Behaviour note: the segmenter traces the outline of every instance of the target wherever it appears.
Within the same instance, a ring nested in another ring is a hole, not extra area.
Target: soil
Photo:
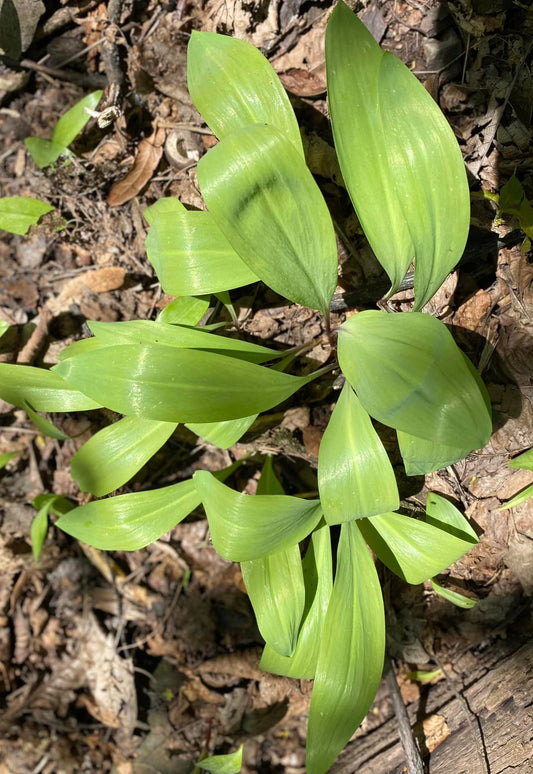
[[[186,45],[193,29],[225,32],[251,41],[267,55],[289,90],[305,133],[309,162],[330,203],[338,230],[341,266],[334,324],[353,308],[371,308],[387,288],[381,270],[363,239],[339,180],[327,120],[323,34],[331,8],[330,0],[275,0],[265,3],[220,0],[161,2],[73,0],[59,4],[20,0],[23,21],[19,48],[0,31],[5,56],[0,56],[0,196],[32,195],[57,208],[24,238],[3,233],[0,245],[0,318],[13,326],[0,344],[2,361],[52,365],[63,346],[87,333],[86,319],[110,321],[152,317],[168,302],[145,256],[143,209],[162,196],[176,196],[189,205],[202,207],[194,169],[199,156],[215,142],[191,102],[186,86]],[[103,553],[73,540],[51,524],[38,565],[33,560],[29,536],[35,496],[49,491],[85,502],[69,475],[70,459],[91,432],[112,421],[105,412],[52,417],[70,439],[64,442],[42,436],[23,413],[0,400],[0,452],[18,452],[0,473],[0,774],[189,772],[202,752],[226,753],[244,742],[244,772],[304,773],[305,731],[311,684],[268,675],[258,669],[261,642],[238,567],[215,555],[201,511],[142,551]],[[519,696],[531,674],[531,594],[533,590],[533,509],[531,503],[501,511],[502,504],[533,481],[532,472],[508,469],[508,460],[533,445],[533,268],[518,222],[501,215],[482,192],[498,193],[514,172],[533,201],[532,82],[533,10],[529,4],[504,0],[371,0],[358,4],[361,16],[379,42],[405,61],[444,110],[462,147],[473,193],[472,230],[466,255],[426,309],[451,326],[457,341],[483,373],[495,411],[495,432],[489,444],[463,461],[424,479],[405,479],[393,439],[383,434],[407,502],[423,502],[429,489],[447,495],[459,504],[480,534],[480,543],[448,571],[442,582],[480,600],[472,610],[458,610],[427,586],[411,587],[387,578],[388,646],[399,685],[431,772],[533,772],[531,701]],[[240,444],[224,453],[181,429],[123,491],[136,491],[181,480],[198,467],[215,470],[248,452],[257,455],[239,471],[238,486],[254,492],[260,453],[276,453],[276,468],[288,492],[315,490],[318,445],[338,392],[325,381],[265,418]],[[384,681],[368,716],[333,771],[387,774],[406,770],[390,697]],[[104,85],[104,107],[119,107],[119,117],[102,129],[93,119],[72,147],[78,157],[66,168],[38,170],[24,147],[26,136],[49,138],[59,116],[86,93]],[[298,344],[323,334],[321,316],[263,293],[233,298],[245,333],[272,343]],[[395,309],[410,309],[413,290],[407,288],[387,302]],[[310,354],[323,363],[331,354],[324,344]],[[438,670],[434,679],[422,683],[415,672]],[[458,748],[473,753],[463,764]]]

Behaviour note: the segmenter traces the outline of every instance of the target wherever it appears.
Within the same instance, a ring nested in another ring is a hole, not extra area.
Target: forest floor
[[[388,646],[399,686],[432,773],[499,774],[533,771],[531,690],[521,693],[531,676],[531,595],[533,591],[533,511],[531,503],[501,511],[502,504],[533,481],[533,472],[508,469],[508,460],[533,445],[533,270],[519,222],[500,212],[481,191],[497,194],[514,173],[533,201],[532,70],[533,10],[529,4],[502,0],[364,0],[361,16],[378,41],[405,61],[444,110],[462,147],[472,193],[472,230],[466,256],[426,309],[450,325],[456,340],[482,372],[494,408],[495,430],[489,445],[459,463],[425,478],[406,479],[393,437],[384,436],[405,498],[422,503],[429,489],[451,496],[479,531],[480,543],[452,567],[442,582],[480,601],[472,610],[457,609],[426,587],[388,581]],[[118,774],[187,773],[203,751],[228,752],[244,741],[244,772],[300,774],[304,771],[306,717],[312,685],[263,673],[258,669],[261,641],[238,568],[215,554],[201,511],[142,551],[105,553],[76,542],[51,524],[38,565],[33,560],[29,536],[35,496],[49,491],[86,503],[69,474],[70,458],[93,431],[112,421],[104,412],[53,417],[70,439],[63,442],[42,436],[21,411],[0,400],[0,452],[18,452],[0,474],[0,774],[62,774],[112,771]],[[6,51],[10,58],[0,57],[0,196],[29,195],[48,201],[57,209],[25,238],[0,232],[0,317],[13,326],[0,343],[0,358],[8,363],[53,364],[63,346],[87,333],[86,320],[152,319],[168,302],[146,257],[144,207],[167,195],[202,209],[195,162],[215,141],[192,104],[186,86],[186,48],[192,29],[225,32],[253,42],[269,58],[290,93],[310,149],[329,143],[323,36],[332,3],[295,0],[250,3],[240,0],[117,1],[77,0],[44,6],[39,0],[20,0],[22,53]],[[337,394],[330,386],[283,405],[229,451],[220,451],[183,430],[121,491],[136,491],[179,481],[196,468],[219,469],[247,452],[277,454],[276,468],[288,492],[315,490],[318,446]],[[343,189],[320,153],[313,167],[341,233],[338,322],[348,308],[371,308],[384,290],[383,273],[362,237]],[[92,120],[74,144],[76,162],[58,169],[38,169],[24,148],[26,136],[50,137],[57,118],[85,94],[101,87],[108,106],[119,88],[121,117],[102,130]],[[384,680],[370,713],[332,772],[389,774],[406,771],[391,700]],[[299,344],[322,334],[320,314],[250,293],[232,295],[247,333],[270,343]],[[240,468],[240,488],[254,493],[258,465]],[[393,309],[410,309],[413,290],[406,289],[388,301]],[[412,675],[424,670],[436,673],[430,681]],[[314,353],[319,361],[330,357],[325,346]]]

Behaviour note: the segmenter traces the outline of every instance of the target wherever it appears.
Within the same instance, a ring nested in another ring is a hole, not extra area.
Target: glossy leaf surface
[[[389,513],[369,518],[361,522],[361,530],[367,542],[378,557],[389,569],[401,578],[414,585],[421,583],[438,574],[452,564],[477,543],[477,537],[473,538],[468,530],[451,534],[446,529],[396,513]]]
[[[374,563],[358,527],[359,522],[349,522],[342,525],[338,548],[336,577],[322,633],[309,716],[306,771],[310,774],[324,774],[365,717],[374,699],[381,678],[385,646],[385,624],[382,594]]]
[[[198,177],[201,190],[211,214],[231,245],[255,274],[278,293],[295,302],[327,313],[337,280],[337,255],[335,235],[330,215],[321,193],[303,159],[288,140],[272,127],[256,124],[232,134],[211,149],[198,164]]]
[[[305,588],[305,603],[301,626],[295,650],[291,657],[282,657],[267,643],[264,649],[260,665],[262,669],[273,673],[299,679],[314,679],[324,622],[332,590],[332,559],[330,530],[327,525],[315,529],[302,564]]]
[[[338,351],[340,366],[368,413],[381,422],[396,429],[428,440],[435,444],[459,447],[470,450],[483,447],[489,439],[492,427],[491,419],[484,396],[465,359],[445,325],[435,318],[421,313],[391,314],[380,311],[364,311],[350,318],[339,328]]]
[[[253,496],[242,494],[231,489],[218,481],[208,471],[197,471],[193,478],[207,515],[214,547],[221,556],[231,561],[246,561],[261,558],[291,546],[303,539],[314,529],[321,517],[320,505],[317,500],[307,501],[294,497],[282,495],[259,495]]]
[[[218,138],[222,139],[240,129],[252,124],[268,124],[276,127],[294,146],[303,157],[303,149],[299,127],[288,97],[276,73],[266,58],[251,44],[237,38],[206,32],[195,32],[191,36],[188,48],[187,63],[187,78],[189,91],[194,103],[204,119]]]
[[[80,387],[95,400],[100,400],[109,408],[123,414],[170,422],[211,422],[238,418],[267,410],[286,399],[315,376],[299,377],[289,375],[251,363],[209,352],[155,345],[126,345],[106,348],[104,358],[99,350],[62,361],[53,370],[74,387]]]
[[[42,216],[54,209],[52,206],[40,200],[29,197],[20,196],[16,197],[6,197],[0,198],[0,229],[19,235],[26,235],[30,227],[37,224]]]
[[[103,550],[137,550],[155,541],[181,521],[199,505],[200,499],[191,479],[166,487],[150,491],[130,493],[92,502],[72,510],[57,521],[56,526],[77,539]]]
[[[173,423],[146,420],[139,417],[125,417],[109,426],[104,428],[91,437],[71,459],[71,473],[81,490],[99,496],[103,496],[117,489],[131,479],[141,468],[163,445],[171,436],[177,425]]]
[[[183,296],[176,298],[164,307],[159,314],[156,321],[170,324],[187,325],[192,326],[197,325],[209,308],[209,296],[205,297],[199,296]]]
[[[226,356],[233,353],[241,359],[259,363],[281,357],[285,353],[239,339],[224,337],[207,332],[201,328],[173,325],[166,323],[143,320],[134,321],[112,323],[91,321],[87,324],[96,337],[110,345],[129,344],[154,344],[182,348],[212,351],[222,350]]]
[[[55,372],[30,366],[0,363],[0,397],[12,404],[24,408],[25,401],[31,405],[35,411],[52,412],[61,412],[91,410],[102,405],[75,389]]]
[[[253,415],[232,420],[209,423],[187,423],[186,427],[201,438],[217,446],[222,449],[227,449],[237,443],[253,424],[257,417],[257,413]]]
[[[318,483],[325,520],[331,525],[381,513],[399,508],[399,496],[393,469],[382,443],[369,417],[347,381],[345,383],[320,444],[318,467]]]
[[[162,197],[152,204],[143,210],[143,215],[150,227],[163,215],[170,214],[177,214],[188,211],[179,199],[175,197]]]
[[[460,460],[468,455],[471,449],[462,449],[450,446],[436,444],[431,441],[397,430],[397,437],[406,473],[409,476],[424,475],[439,470]]]
[[[145,243],[148,257],[151,262],[165,292],[175,295],[193,295],[214,293],[247,285],[258,281],[258,277],[235,251],[212,217],[211,213],[184,210],[180,212],[163,212],[155,216]]]
[[[376,255],[390,277],[393,290],[397,289],[411,262],[415,257],[415,292],[416,308],[420,308],[427,302],[462,255],[469,227],[469,191],[461,152],[451,129],[435,102],[414,75],[391,53],[382,50],[362,23],[343,2],[339,2],[331,17],[326,34],[326,58],[329,100],[335,143],[343,176],[363,228]]]
[[[262,558],[241,563],[242,576],[255,614],[259,630],[265,641],[279,654],[287,657],[292,655],[296,645],[305,602],[305,589],[299,545],[295,543],[287,548]],[[267,457],[262,470],[257,490],[257,495],[283,495],[284,491],[274,473],[271,457]]]

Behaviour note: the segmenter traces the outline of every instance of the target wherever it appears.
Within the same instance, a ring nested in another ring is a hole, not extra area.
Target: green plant
[[[55,163],[62,156],[67,157],[72,156],[69,146],[83,129],[90,119],[102,96],[102,91],[95,91],[81,99],[58,120],[54,128],[51,140],[43,139],[39,137],[28,137],[25,141],[26,147],[35,163],[40,169]]]
[[[525,253],[531,249],[531,242],[533,238],[533,208],[526,196],[522,185],[514,174],[502,188],[499,194],[492,193],[488,191],[483,191],[482,196],[494,202],[498,209],[498,217],[500,220],[503,215],[510,215],[518,221],[520,228],[524,233],[526,237],[522,246],[522,252]]]
[[[52,206],[40,200],[30,197],[16,196],[18,197],[6,197],[0,198],[0,229],[19,235],[25,235],[31,226],[37,225],[41,217],[54,209]]]
[[[509,463],[509,467],[515,469],[521,469],[533,471],[533,448],[513,458]],[[506,502],[502,509],[512,508],[522,504],[533,496],[533,484],[531,484],[517,494],[512,498]]]
[[[315,680],[309,716],[307,772],[325,773],[368,711],[380,682],[385,646],[385,615],[378,574],[369,547],[382,563],[409,583],[418,584],[440,573],[477,542],[477,535],[455,506],[436,493],[429,494],[423,519],[402,514],[394,472],[371,418],[395,429],[408,475],[434,471],[485,445],[491,433],[490,404],[477,370],[457,347],[446,325],[420,311],[462,255],[469,223],[469,195],[462,158],[454,136],[431,97],[402,63],[379,47],[362,24],[341,1],[331,16],[326,41],[328,88],[335,143],[344,180],[370,244],[391,279],[392,294],[415,259],[415,311],[399,315],[370,309],[352,316],[338,328],[338,364],[346,379],[319,450],[317,499],[286,495],[267,457],[255,497],[236,492],[219,479],[232,473],[197,471],[193,478],[156,490],[97,500],[63,514],[55,524],[72,536],[103,549],[133,550],[148,545],[203,503],[216,551],[228,560],[239,561],[265,643],[261,667],[280,674]],[[238,440],[261,412],[269,410],[312,381],[326,376],[336,363],[304,376],[287,373],[299,351],[282,352],[226,336],[218,323],[201,325],[208,303],[202,295],[219,294],[261,280],[284,297],[322,312],[331,339],[329,308],[338,275],[335,236],[327,206],[306,165],[296,119],[286,94],[271,67],[258,51],[242,41],[210,33],[193,33],[189,47],[188,78],[192,98],[220,142],[199,161],[198,176],[208,212],[191,212],[175,199],[162,199],[145,212],[151,226],[146,249],[165,291],[179,297],[153,322],[89,323],[93,337],[68,346],[52,370],[0,364],[0,393],[4,399],[37,412],[92,410],[105,405],[124,417],[98,433],[73,458],[72,473],[82,489],[102,497],[127,482],[183,422],[198,435],[226,449]]]

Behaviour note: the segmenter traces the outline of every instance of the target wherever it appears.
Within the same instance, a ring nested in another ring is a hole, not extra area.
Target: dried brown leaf
[[[126,176],[112,186],[107,202],[111,206],[119,206],[136,196],[149,181],[158,165],[162,156],[166,133],[164,128],[157,128],[151,136],[142,140],[139,144],[136,158],[133,166]]]

